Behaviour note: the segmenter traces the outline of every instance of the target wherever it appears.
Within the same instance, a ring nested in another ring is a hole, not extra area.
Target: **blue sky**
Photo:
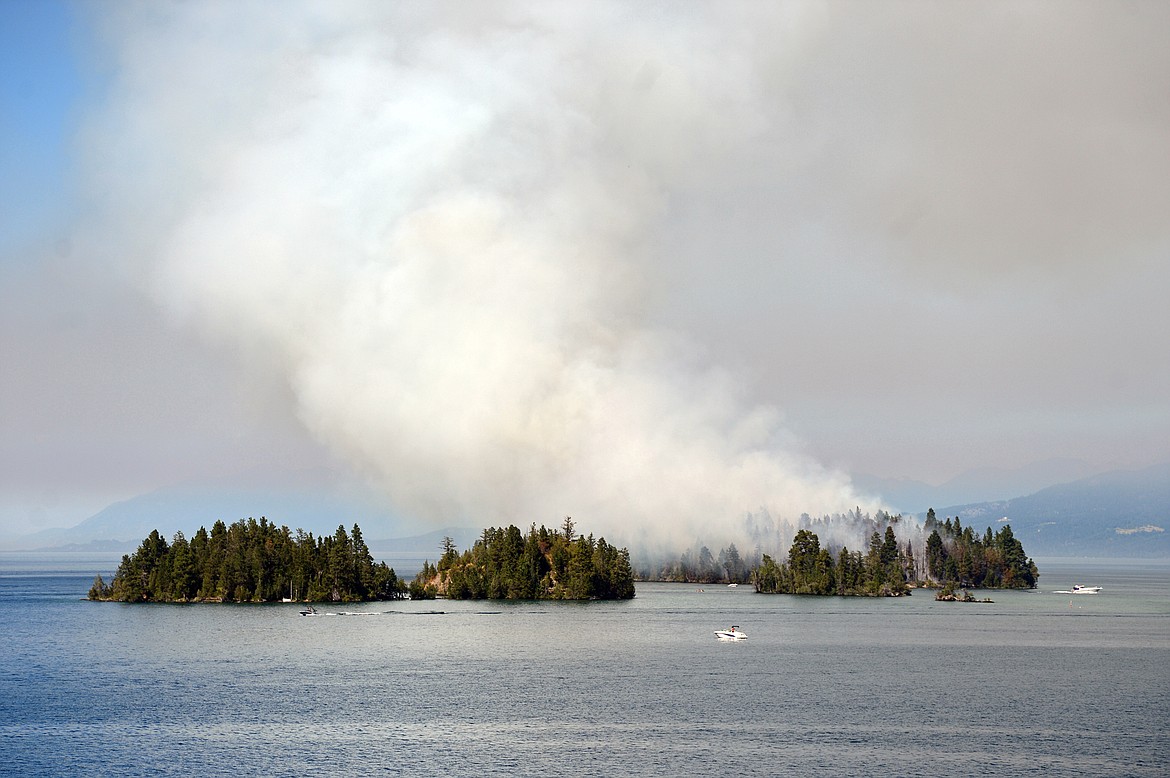
[[[474,514],[477,524],[595,514],[590,526],[647,525],[668,514],[684,530],[758,510],[824,512],[874,497],[850,490],[849,472],[938,483],[965,471],[1073,458],[1094,472],[1170,460],[1170,227],[1170,56],[1163,40],[1170,18],[1167,4],[693,3],[664,16],[655,4],[431,4],[218,2],[78,4],[0,0],[0,426],[0,531],[75,524],[107,504],[178,481],[327,466],[369,483],[398,513],[423,527]]]
[[[11,245],[37,239],[67,219],[72,196],[70,171],[73,136],[79,116],[77,102],[83,95],[83,79],[75,56],[74,13],[69,4],[52,0],[3,0],[0,4],[0,146],[0,170],[5,171],[0,181],[0,200],[5,204],[0,216],[0,243]],[[2,255],[11,258],[11,251]]]

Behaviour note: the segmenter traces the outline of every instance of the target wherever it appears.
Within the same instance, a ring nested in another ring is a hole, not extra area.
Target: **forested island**
[[[383,562],[375,563],[356,523],[348,534],[342,525],[333,535],[321,537],[268,522],[265,518],[242,520],[228,526],[218,520],[209,532],[202,526],[189,541],[179,531],[169,544],[155,529],[132,555],[124,555],[112,581],[107,584],[98,574],[87,596],[92,600],[131,602],[272,602],[276,601],[351,602],[444,596],[453,599],[628,599],[634,597],[634,580],[629,553],[592,536],[576,535],[574,522],[568,516],[559,532],[533,526],[525,537],[516,526],[485,529],[472,548],[459,554],[450,538],[446,538],[437,566],[427,563],[409,586]]]
[[[858,510],[814,518],[804,513],[793,528],[762,513],[745,518],[744,533],[752,544],[742,553],[733,542],[715,553],[701,543],[673,557],[644,558],[638,561],[638,580],[697,583],[753,583],[758,592],[862,596],[903,596],[916,587],[961,588],[1035,588],[1039,571],[1007,524],[994,533],[989,527],[981,536],[962,524],[958,517],[940,522],[930,509],[923,524],[879,510],[874,515]],[[796,530],[786,557],[781,556],[785,535]]]
[[[411,597],[416,599],[443,596],[453,599],[513,599],[604,600],[633,598],[635,594],[633,573],[628,550],[608,544],[605,539],[577,534],[573,520],[567,516],[559,531],[532,525],[525,536],[516,526],[486,529],[471,548],[459,554],[450,538],[444,539],[443,553],[435,566],[427,562],[410,586]]]
[[[169,544],[155,529],[132,555],[124,555],[112,581],[108,585],[98,574],[88,595],[91,600],[134,602],[270,602],[286,600],[352,602],[406,598],[408,586],[383,562],[375,563],[356,523],[348,534],[343,525],[331,536],[315,537],[298,529],[294,534],[287,527],[249,518],[228,526],[217,520],[209,533],[203,526],[188,541],[180,531]]]
[[[1008,525],[993,533],[989,526],[981,537],[969,527],[964,528],[958,518],[939,523],[931,509],[922,531],[930,533],[926,541],[924,559],[916,560],[911,542],[900,544],[892,522],[886,525],[883,533],[872,532],[866,552],[852,551],[843,546],[834,554],[831,549],[821,547],[819,537],[809,529],[798,530],[786,560],[777,561],[765,554],[752,576],[756,592],[856,596],[898,596],[908,594],[913,586],[1028,589],[1037,587],[1038,570]]]
[[[446,537],[437,564],[428,562],[409,585],[383,562],[375,563],[357,525],[321,537],[275,525],[263,518],[242,520],[228,526],[218,520],[209,532],[202,526],[189,541],[180,531],[169,544],[155,529],[132,555],[125,555],[110,584],[97,575],[88,598],[127,602],[238,602],[315,601],[351,602],[444,596],[453,599],[628,599],[634,597],[635,576],[628,550],[577,532],[573,520],[567,516],[559,531],[532,524],[526,535],[515,526],[485,529],[472,548],[460,553]],[[785,559],[778,560],[757,548],[746,562],[733,544],[715,557],[705,546],[659,568],[662,580],[753,582],[756,592],[856,596],[901,596],[920,586],[955,588],[1036,588],[1039,572],[1008,525],[978,534],[955,518],[939,522],[931,509],[923,526],[881,512],[875,517],[859,513],[802,522]],[[846,527],[855,533],[859,526],[871,530],[867,550],[852,551],[845,545],[823,545],[815,527],[839,538]],[[912,541],[901,542],[895,529],[901,525],[924,546],[916,555]]]

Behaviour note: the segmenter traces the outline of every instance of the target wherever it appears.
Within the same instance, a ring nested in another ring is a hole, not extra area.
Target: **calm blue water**
[[[0,775],[537,775],[704,776],[731,766],[741,775],[1167,775],[1170,766],[1170,564],[1041,563],[1042,589],[1031,593],[989,592],[995,604],[936,603],[928,592],[895,601],[755,595],[751,588],[639,584],[637,599],[622,603],[407,602],[343,607],[359,615],[300,618],[296,605],[124,605],[83,601],[96,570],[109,577],[118,560],[0,554],[0,764]],[[751,636],[746,641],[720,643],[711,631],[735,623]],[[1051,594],[1074,583],[1106,586],[1096,597]]]

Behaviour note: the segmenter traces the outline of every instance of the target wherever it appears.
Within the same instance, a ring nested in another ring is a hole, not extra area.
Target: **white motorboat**
[[[300,615],[305,616],[314,616],[319,615],[318,611],[312,605],[308,605],[305,609],[300,611]]]
[[[1071,590],[1057,590],[1053,593],[1066,594],[1072,594],[1095,595],[1102,591],[1103,587],[1099,586],[1086,586],[1078,584],[1072,587]]]
[[[714,634],[721,640],[740,640],[747,639],[747,635],[739,629],[738,625],[735,625],[726,630],[716,630]]]

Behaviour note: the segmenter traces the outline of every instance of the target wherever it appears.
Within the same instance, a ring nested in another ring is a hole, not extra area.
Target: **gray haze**
[[[1170,100],[1170,7],[1162,3],[716,3],[354,4],[224,3],[95,5],[87,17],[99,33],[91,66],[105,78],[81,111],[74,164],[80,211],[67,229],[4,264],[3,375],[5,524],[50,522],[69,506],[219,472],[332,463],[370,480],[404,520],[440,524],[554,523],[571,513],[584,529],[627,538],[711,535],[762,509],[775,518],[881,506],[879,496],[856,494],[847,471],[939,482],[968,469],[1071,456],[1103,469],[1170,460]]]

